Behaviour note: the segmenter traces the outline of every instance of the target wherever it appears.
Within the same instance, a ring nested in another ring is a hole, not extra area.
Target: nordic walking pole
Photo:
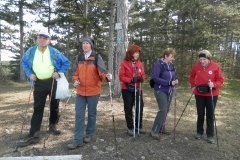
[[[24,118],[23,116],[24,120],[22,124],[20,136],[22,134],[23,124],[26,120],[26,116],[28,108],[29,105],[27,105],[24,116]],[[31,90],[28,98],[28,103],[27,104],[31,103],[30,102],[31,94],[33,90],[33,86],[31,86]],[[34,81],[33,84],[34,86]]]
[[[213,111],[214,121],[216,133],[217,142],[218,152],[219,150],[219,146],[218,139],[217,128],[215,116],[215,109],[214,102],[213,98],[212,87],[210,87],[211,96],[212,100],[212,105]],[[208,81],[211,82],[211,80]]]
[[[118,157],[117,144],[116,131],[115,126],[114,113],[112,99],[112,92],[111,85],[111,81],[109,81],[108,84],[109,84],[110,98],[110,106],[112,113],[113,127],[114,131],[115,143],[116,154]]]
[[[25,112],[23,118],[22,116],[23,120],[20,133],[19,136],[19,141],[21,138],[22,132],[24,124],[26,121],[27,117],[26,117],[29,106],[31,95],[33,91],[34,82],[32,82],[30,93],[28,99],[27,106],[25,110]],[[16,148],[15,148],[14,152],[17,152],[18,150],[19,145],[17,144]]]
[[[141,103],[141,89],[140,91],[141,87],[141,83],[140,81],[139,92],[139,99],[138,112],[138,137],[140,134],[139,135],[140,123],[140,111],[141,105],[140,107]]]
[[[112,93],[111,84],[111,80],[108,82],[109,84],[110,98],[110,109],[108,110],[112,111],[113,119],[114,117],[113,107],[112,100]],[[114,127],[115,127],[115,126],[114,125]]]
[[[135,81],[135,85],[134,88],[135,86],[134,93],[134,98],[135,96],[134,105],[134,117],[133,122],[134,120],[133,124],[134,122],[133,136],[134,139],[135,137],[135,131],[136,127],[135,123],[136,113],[136,83]]]
[[[67,105],[69,101],[74,95],[75,87],[70,93],[71,95],[70,96],[65,103],[63,107],[59,113],[58,120],[57,118],[56,122],[59,122],[59,120],[63,112],[66,108]]]
[[[51,103],[52,95],[54,84],[54,79],[55,81],[54,77],[52,81],[51,91],[49,99],[49,106],[50,107]],[[44,141],[44,148],[46,148],[45,143],[48,138],[49,138],[50,134],[50,131],[48,135],[49,136],[45,136]],[[49,109],[50,109],[48,113],[50,117],[50,113],[49,113],[51,109],[50,108]]]
[[[174,130],[175,130],[182,116],[185,111],[185,110],[187,107],[193,95],[193,91],[184,109],[181,114],[181,115],[176,124],[174,128]]]
[[[175,125],[176,127],[176,98],[177,98],[176,85],[174,88],[174,140],[176,136],[176,130]]]

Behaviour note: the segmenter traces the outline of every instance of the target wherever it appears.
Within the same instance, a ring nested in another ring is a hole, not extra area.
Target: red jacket
[[[219,65],[211,60],[207,67],[205,69],[202,67],[200,62],[196,63],[193,67],[190,73],[190,82],[191,88],[192,88],[202,84],[208,84],[210,79],[214,84],[214,87],[212,91],[214,97],[219,95],[219,89],[222,85],[224,81],[223,75]],[[203,94],[198,92],[195,88],[193,93],[196,95],[207,96],[211,96],[211,93],[209,93]]]
[[[132,62],[128,60],[123,60],[120,65],[119,75],[119,79],[122,83],[121,88],[127,90],[126,83],[129,83],[134,85],[134,83],[131,83],[131,81],[133,77],[134,73],[134,70],[132,66]],[[144,69],[142,64],[138,59],[136,62],[136,76],[138,77],[142,77],[144,81],[146,79],[146,75],[144,71]],[[140,82],[138,82],[137,84],[138,86]],[[142,90],[142,88],[139,89]]]

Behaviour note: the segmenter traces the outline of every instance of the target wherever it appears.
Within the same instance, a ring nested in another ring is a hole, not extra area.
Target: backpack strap
[[[161,77],[165,70],[166,70],[163,63],[160,63],[161,67],[161,71],[159,75],[159,77]],[[171,65],[173,65],[173,69],[170,71],[176,71],[174,64]]]
[[[164,64],[162,63],[160,63],[161,67],[161,71],[159,75],[159,77],[161,77],[165,70]]]
[[[95,53],[94,59],[95,57],[94,63],[97,68],[98,57],[98,53],[93,51],[93,53]],[[78,56],[78,63],[80,60],[84,60],[85,58],[84,59],[84,54],[82,53],[81,52]]]
[[[98,58],[98,54],[99,53],[95,52],[95,59],[94,63],[96,66],[97,67]]]

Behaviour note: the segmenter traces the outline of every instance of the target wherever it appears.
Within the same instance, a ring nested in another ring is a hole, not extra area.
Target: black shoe
[[[38,137],[25,137],[27,138],[17,143],[19,144],[16,144],[20,147],[25,147],[31,144],[35,144],[39,142],[40,138]]]
[[[58,131],[55,124],[50,124],[49,127],[49,132],[55,134],[53,135],[58,135],[62,132],[59,130]]]

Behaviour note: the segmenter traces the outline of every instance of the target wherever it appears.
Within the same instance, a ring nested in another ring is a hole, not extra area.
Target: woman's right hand
[[[174,86],[178,84],[178,79],[174,80],[170,83],[172,83],[172,86]]]
[[[76,81],[74,81],[73,86],[76,87],[80,84],[80,81],[78,80]]]
[[[192,92],[194,92],[195,87],[190,88],[192,89]]]

